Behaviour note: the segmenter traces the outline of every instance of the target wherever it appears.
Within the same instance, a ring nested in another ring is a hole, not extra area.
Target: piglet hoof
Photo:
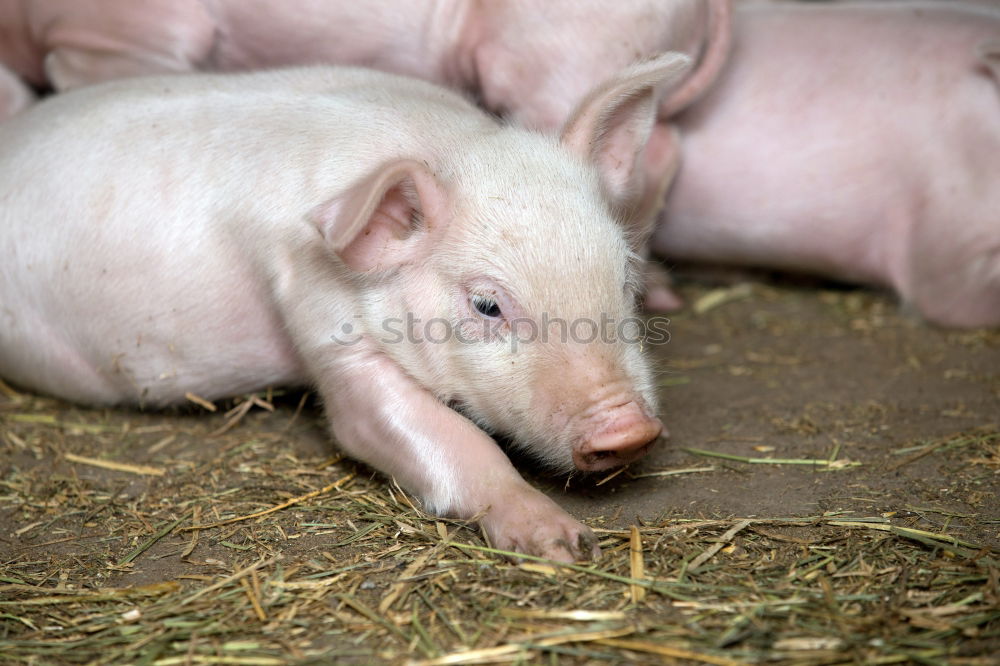
[[[684,303],[682,298],[670,288],[672,282],[666,269],[659,263],[652,261],[647,261],[644,265],[643,272],[644,288],[643,305],[645,312],[656,313],[673,312],[681,309]]]
[[[600,554],[597,539],[591,529],[576,520],[545,495],[530,487],[520,488],[492,504],[481,520],[481,525],[493,546],[499,549],[532,555],[556,561],[569,563],[580,560],[596,559]]]

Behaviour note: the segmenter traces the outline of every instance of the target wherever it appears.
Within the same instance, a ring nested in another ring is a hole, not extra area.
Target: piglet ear
[[[680,53],[667,53],[652,59],[632,66],[592,91],[572,113],[561,134],[562,143],[573,152],[596,165],[607,193],[616,207],[625,210],[633,209],[642,198],[646,187],[646,175],[643,168],[643,153],[654,126],[660,94],[658,89],[676,82],[689,68],[690,58]]]
[[[358,271],[366,271],[389,268],[417,260],[425,254],[433,231],[443,228],[447,221],[447,192],[426,166],[413,160],[401,159],[384,165],[336,197],[315,208],[310,215],[311,220],[345,264]]]
[[[659,111],[660,119],[668,119],[693,104],[715,83],[728,61],[732,45],[733,31],[733,0],[707,0],[708,20],[702,13],[694,10],[706,8],[706,4],[679,6],[677,18],[671,21],[675,34],[693,37],[696,42],[686,52],[697,58],[697,66],[685,79],[662,99]]]

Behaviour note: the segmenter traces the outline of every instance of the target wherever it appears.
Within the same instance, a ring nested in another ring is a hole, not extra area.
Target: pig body
[[[683,160],[652,243],[655,251],[669,258],[804,270],[846,280],[893,287],[929,321],[948,326],[1000,325],[1000,14],[985,7],[953,3],[867,2],[806,5],[771,3],[743,5],[736,12],[731,61],[713,88],[701,101],[674,119],[681,132]]]
[[[315,383],[323,398],[337,439],[348,452],[395,477],[436,512],[468,518],[478,516],[496,546],[563,559],[590,555],[597,548],[591,532],[522,480],[483,428],[508,434],[556,469],[599,469],[637,457],[660,432],[648,368],[635,344],[578,344],[555,336],[545,342],[518,335],[526,322],[630,317],[635,255],[625,236],[640,231],[619,222],[611,210],[629,208],[644,138],[653,128],[653,87],[684,64],[669,58],[641,66],[593,91],[558,139],[500,124],[455,94],[423,82],[364,70],[315,68],[244,75],[187,75],[122,81],[55,96],[0,127],[0,375],[23,386],[84,403],[161,405],[180,402],[187,391],[212,399],[281,384]]]
[[[122,76],[197,70],[226,71],[322,63],[362,65],[430,80],[475,93],[494,112],[508,112],[530,126],[556,130],[574,105],[591,88],[628,64],[670,50],[702,57],[703,64],[675,93],[679,106],[698,96],[724,61],[725,39],[706,40],[706,34],[728,24],[729,0],[628,0],[612,3],[595,0],[517,0],[509,2],[468,2],[464,0],[438,0],[355,2],[345,0],[129,0],[0,0],[0,62],[32,84],[63,90]],[[712,52],[701,53],[705,43],[713,44]]]

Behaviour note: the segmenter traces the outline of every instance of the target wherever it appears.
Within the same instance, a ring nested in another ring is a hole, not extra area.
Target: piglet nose
[[[619,408],[614,418],[590,438],[585,440],[573,452],[574,463],[581,471],[599,471],[627,464],[642,457],[661,434],[666,434],[663,425],[657,418],[648,416],[633,402],[623,408]]]

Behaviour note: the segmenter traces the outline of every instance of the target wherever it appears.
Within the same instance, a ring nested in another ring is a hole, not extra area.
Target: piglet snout
[[[635,402],[631,402],[614,409],[607,419],[594,435],[585,439],[574,449],[573,458],[576,467],[583,471],[599,471],[627,464],[642,457],[664,430],[663,424],[657,418],[650,416]]]

